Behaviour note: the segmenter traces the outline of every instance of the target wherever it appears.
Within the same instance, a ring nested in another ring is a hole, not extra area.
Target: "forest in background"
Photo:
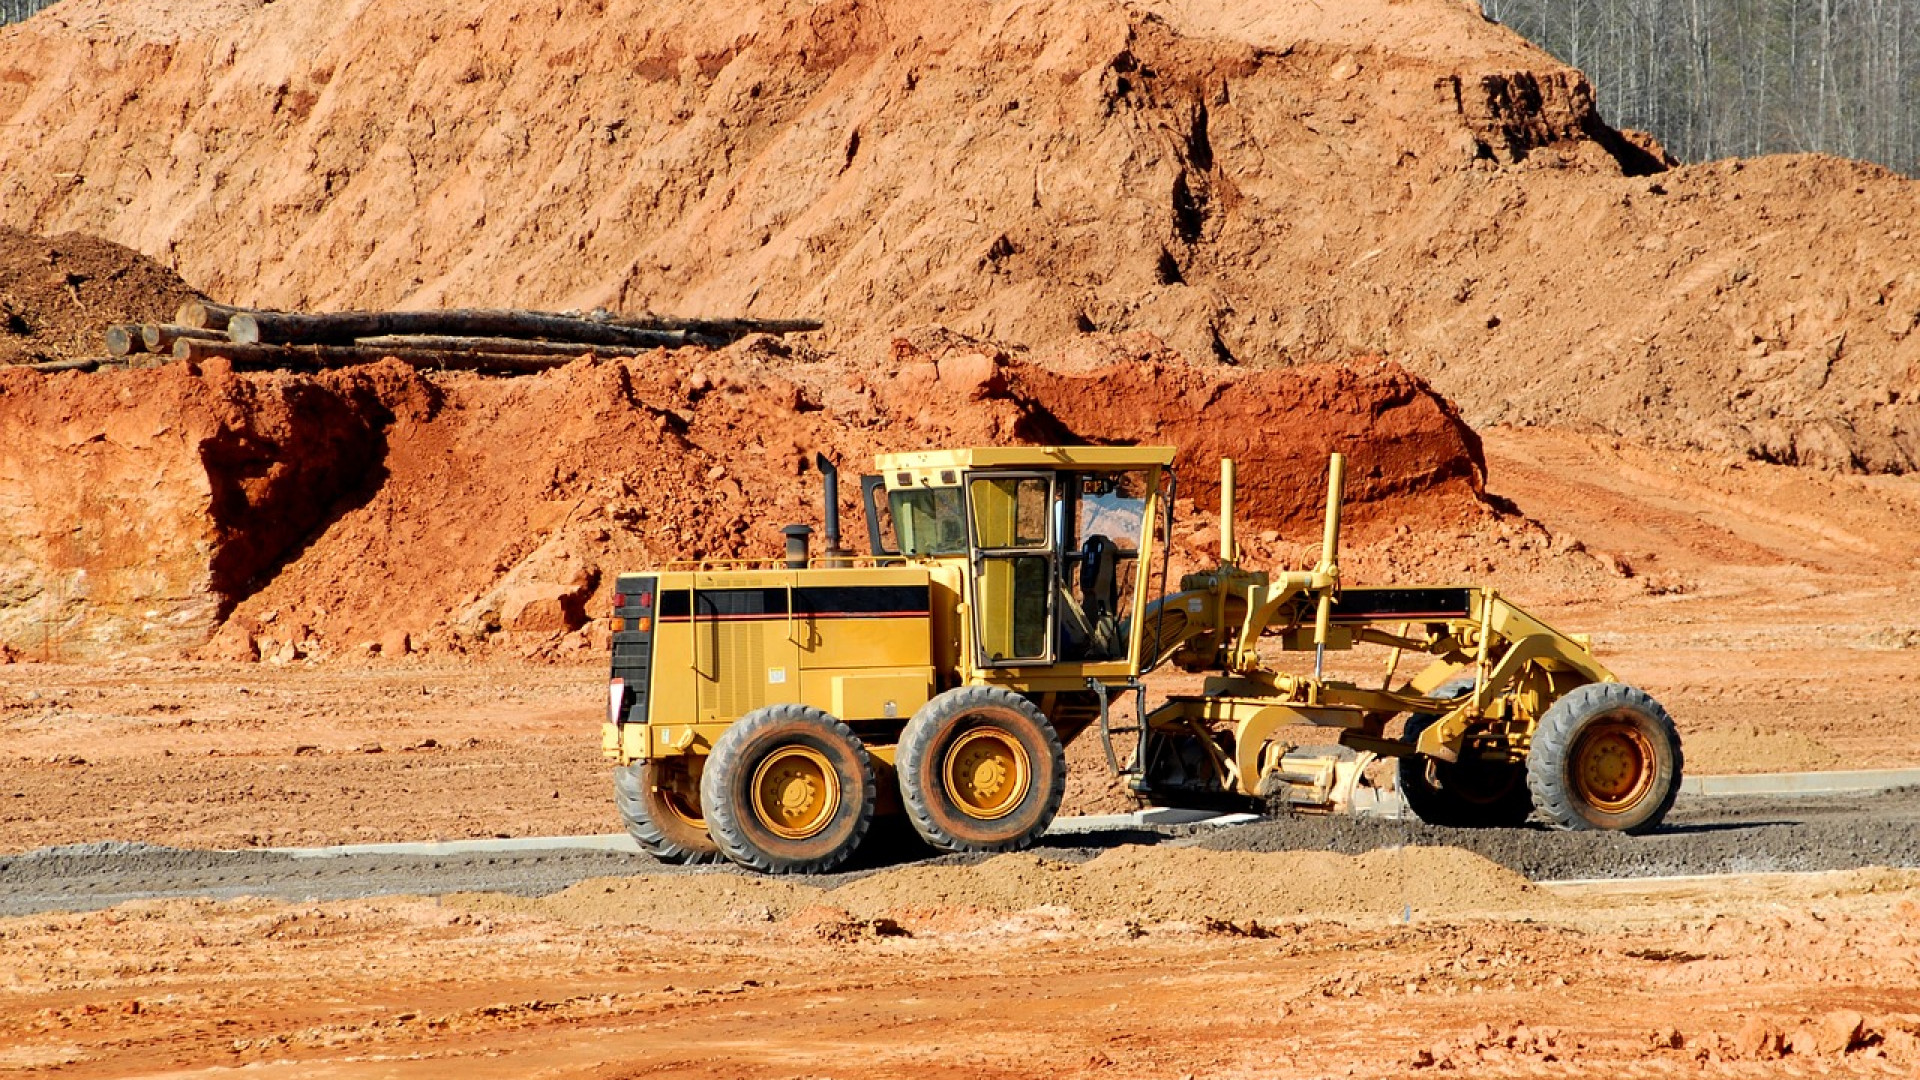
[[[6,24],[20,21],[51,4],[54,0],[0,0],[0,24]]]
[[[1648,131],[1683,163],[1774,153],[1814,151],[1874,162],[1909,176],[1920,172],[1920,0],[1481,0],[1484,12],[1588,75],[1603,116],[1611,125]]]

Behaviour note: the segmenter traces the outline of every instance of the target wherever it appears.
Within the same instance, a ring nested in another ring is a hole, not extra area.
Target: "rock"
[[[971,397],[988,396],[1005,387],[993,357],[980,352],[965,352],[946,356],[937,363],[938,380],[943,389],[957,390]]]
[[[240,621],[230,619],[222,625],[200,652],[208,659],[246,662],[257,662],[261,655],[253,636]]]
[[[1860,1012],[1846,1009],[1829,1011],[1822,1017],[1817,1030],[1816,1049],[1823,1055],[1842,1055],[1858,1047],[1863,1039],[1865,1028],[1865,1018]]]
[[[382,657],[393,658],[405,657],[413,651],[412,637],[405,629],[390,629],[381,636],[377,646]]]
[[[1733,1039],[1733,1050],[1739,1057],[1750,1060],[1764,1061],[1777,1059],[1783,1053],[1784,1037],[1781,1028],[1773,1021],[1765,1017],[1756,1015],[1747,1020]]]
[[[511,588],[502,595],[499,614],[501,629],[518,632],[539,632],[562,631],[570,629],[566,600],[570,591],[563,585],[536,582]]]

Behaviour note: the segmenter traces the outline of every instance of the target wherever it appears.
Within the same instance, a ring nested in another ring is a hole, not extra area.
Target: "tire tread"
[[[1064,797],[1066,772],[1063,747],[1050,721],[1025,697],[1000,687],[977,685],[948,690],[925,705],[907,726],[898,749],[896,763],[904,809],[915,830],[927,844],[942,852],[1002,853],[1026,849],[1051,824]],[[945,717],[989,706],[1013,709],[1036,726],[1050,758],[1051,778],[1036,827],[1000,843],[982,844],[960,839],[940,825],[910,777],[927,775],[932,742],[927,733],[937,728]]]
[[[873,821],[876,786],[870,755],[856,733],[842,721],[821,710],[795,703],[763,707],[740,718],[714,743],[702,781],[702,807],[709,832],[726,858],[745,868],[768,874],[825,873],[845,862],[862,843]],[[855,752],[857,763],[864,775],[863,806],[858,809],[852,833],[846,841],[824,856],[803,860],[774,860],[747,839],[735,805],[728,799],[713,796],[726,786],[728,775],[738,767],[742,749],[761,729],[803,719],[820,726],[823,732],[845,741]]]
[[[614,780],[616,803],[628,833],[644,853],[661,862],[672,865],[705,865],[720,862],[725,857],[717,850],[699,850],[688,848],[671,840],[653,820],[647,809],[645,788],[642,777],[644,762],[635,763],[614,769]]]
[[[1667,786],[1650,813],[1619,830],[1635,836],[1656,830],[1676,800],[1683,775],[1684,757],[1680,739],[1671,716],[1649,693],[1623,683],[1591,683],[1573,688],[1552,705],[1537,723],[1528,760],[1528,782],[1537,808],[1557,828],[1572,831],[1594,831],[1604,829],[1581,814],[1567,772],[1567,763],[1576,738],[1589,718],[1619,708],[1635,709],[1647,716],[1672,752],[1672,767]]]

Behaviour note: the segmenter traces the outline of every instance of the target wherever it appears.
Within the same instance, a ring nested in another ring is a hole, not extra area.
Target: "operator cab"
[[[1029,667],[1065,663],[1131,662],[1131,633],[1146,591],[1143,562],[1172,455],[1170,448],[1010,448],[883,456],[882,474],[864,479],[871,540],[876,554],[896,554],[910,559],[960,562],[968,568],[974,662],[981,667]],[[883,489],[896,548],[886,547],[877,495]]]

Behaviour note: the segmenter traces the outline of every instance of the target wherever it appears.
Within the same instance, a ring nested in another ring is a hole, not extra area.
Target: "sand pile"
[[[540,900],[498,900],[499,904],[579,922],[638,922],[660,926],[711,924],[733,918],[782,919],[816,905],[828,905],[861,919],[928,915],[957,909],[1006,914],[1041,908],[1063,908],[1084,919],[1160,922],[1244,921],[1349,916],[1454,915],[1507,910],[1539,899],[1526,879],[1476,855],[1452,848],[1406,848],[1350,856],[1317,852],[1252,853],[1129,847],[1113,850],[1084,863],[1067,863],[1031,853],[997,856],[973,865],[920,865],[882,872],[836,887],[726,873],[591,880]]]
[[[535,377],[426,376],[394,362],[320,375],[231,373],[217,365],[92,374],[0,373],[0,641],[28,655],[78,660],[119,650],[178,653],[223,630],[212,656],[290,658],[346,654],[401,631],[422,649],[587,649],[593,638],[582,629],[608,612],[616,573],[693,557],[777,556],[784,524],[823,521],[813,454],[825,451],[853,475],[870,468],[875,451],[987,443],[1180,440],[1194,464],[1185,493],[1211,501],[1215,451],[1242,456],[1248,528],[1315,534],[1325,453],[1339,448],[1352,454],[1351,520],[1444,523],[1482,516],[1480,447],[1455,414],[1417,379],[1389,364],[1366,371],[1319,366],[1265,372],[1162,370],[1143,360],[1107,360],[1068,376],[974,346],[900,344],[893,379],[845,359],[783,355],[780,343],[757,338],[718,354],[695,350],[606,362],[584,361]],[[850,541],[861,542],[864,529],[852,483],[843,486]],[[1249,439],[1252,429],[1280,430],[1284,437]]]
[[[104,355],[103,330],[109,323],[168,321],[181,302],[197,295],[176,273],[118,244],[75,233],[49,238],[28,235],[0,226],[0,365]]]
[[[1920,282],[1907,263],[1920,188],[1876,168],[1815,157],[1664,169],[1659,151],[1605,126],[1582,77],[1455,0],[1363,0],[1335,5],[1213,0],[1045,0],[1011,9],[979,0],[933,6],[904,0],[502,2],[473,11],[420,3],[71,0],[0,35],[0,224],[40,231],[83,229],[164,258],[220,299],[280,306],[511,305],[827,318],[829,342],[880,345],[900,326],[931,322],[1056,356],[1091,334],[1153,333],[1186,359],[1263,366],[1384,354],[1429,377],[1476,422],[1563,423],[1788,462],[1902,472],[1920,458]]]

